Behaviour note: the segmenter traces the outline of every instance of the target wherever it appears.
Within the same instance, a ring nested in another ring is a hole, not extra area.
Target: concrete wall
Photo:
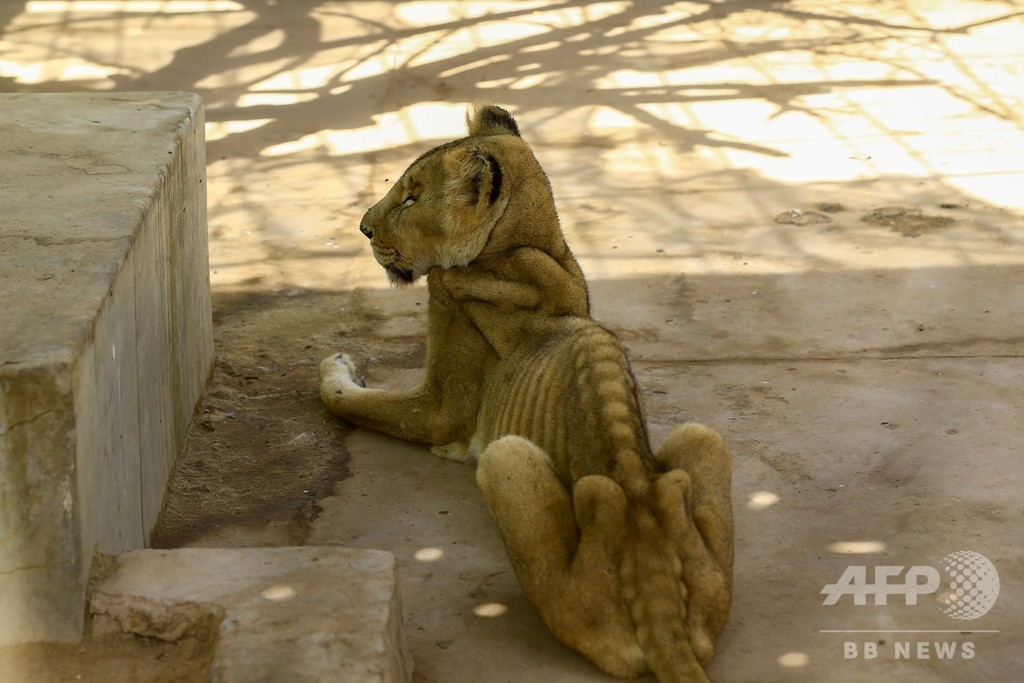
[[[169,474],[180,451],[213,360],[207,243],[203,108],[197,96],[186,93],[121,93],[113,94],[0,94],[0,271],[0,644],[31,640],[78,640],[83,624],[85,588],[94,550],[111,553],[145,546],[156,523]]]

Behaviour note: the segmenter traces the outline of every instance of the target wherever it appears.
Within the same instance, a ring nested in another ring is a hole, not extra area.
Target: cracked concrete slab
[[[129,551],[117,557],[112,573],[93,587],[90,603],[94,630],[121,631],[171,641],[192,637],[215,642],[209,680],[224,683],[345,680],[355,683],[398,683],[410,680],[411,670],[402,629],[402,611],[397,584],[397,566],[391,553],[343,548],[304,547],[300,548],[194,549]]]

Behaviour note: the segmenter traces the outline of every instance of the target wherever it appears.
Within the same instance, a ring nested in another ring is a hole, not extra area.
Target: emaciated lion
[[[609,673],[628,678],[651,670],[663,681],[701,681],[729,611],[733,551],[729,456],[719,434],[697,423],[679,426],[656,453],[649,446],[641,399],[620,342],[590,318],[586,281],[561,232],[549,182],[508,111],[494,106],[478,106],[467,117],[469,135],[422,154],[362,220],[359,228],[371,241],[374,256],[396,286],[411,283],[426,274],[429,289],[426,377],[417,388],[403,392],[366,388],[352,360],[343,353],[321,362],[321,398],[332,412],[352,422],[405,439],[432,445],[436,455],[458,460],[478,460],[477,481],[495,517],[523,589],[553,634]]]

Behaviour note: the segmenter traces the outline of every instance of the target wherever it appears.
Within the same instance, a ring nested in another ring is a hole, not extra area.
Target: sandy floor
[[[389,290],[357,227],[359,217],[422,150],[461,134],[466,102],[485,97],[511,108],[552,180],[568,239],[590,279],[595,315],[626,342],[647,402],[654,442],[688,418],[714,425],[726,435],[735,459],[736,570],[733,614],[710,670],[715,681],[1008,681],[1019,671],[1024,571],[1021,525],[1024,313],[1024,53],[1024,5],[1019,2],[576,2],[281,2],[250,0],[0,2],[0,91],[182,89],[202,93],[207,107],[210,248],[219,359],[208,396],[171,487],[156,546],[339,544],[392,550],[400,560],[406,624],[419,682],[608,680],[549,635],[520,592],[468,466],[437,460],[423,448],[352,428],[327,416],[316,396],[316,361],[339,349],[357,357],[372,384],[413,384],[422,361],[425,289]],[[139,642],[134,658],[117,654],[131,642],[51,651],[53,680],[174,680],[148,667],[173,655],[193,664],[206,656],[199,647],[170,652]],[[930,566],[943,584],[911,605],[897,591],[883,604],[856,605],[850,594],[827,606],[821,591],[849,568]],[[959,621],[943,613],[950,578],[942,558],[957,551],[980,552],[999,573],[999,595],[989,613]]]

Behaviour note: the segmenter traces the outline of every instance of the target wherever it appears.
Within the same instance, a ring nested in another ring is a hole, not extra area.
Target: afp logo
[[[889,597],[902,596],[905,605],[916,605],[918,596],[935,593],[944,582],[938,570],[930,566],[911,566],[904,571],[904,566],[880,565],[874,567],[873,580],[868,581],[868,566],[849,566],[836,583],[824,586],[821,593],[827,596],[822,603],[827,606],[836,605],[843,596],[852,596],[854,605],[865,606],[870,595],[874,605],[887,605]],[[943,613],[957,620],[974,620],[986,614],[995,603],[999,593],[999,577],[994,565],[985,556],[973,551],[957,551],[944,556],[940,564],[946,575],[948,591],[944,599]]]

